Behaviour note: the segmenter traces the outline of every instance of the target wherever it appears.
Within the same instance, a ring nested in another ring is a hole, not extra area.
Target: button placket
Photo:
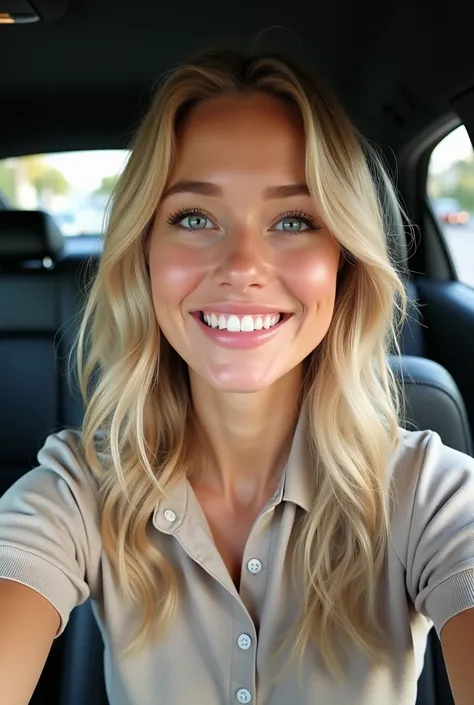
[[[265,588],[269,575],[270,546],[276,527],[274,519],[274,510],[268,510],[268,522],[258,530],[252,532],[246,545],[242,569],[239,593],[242,602],[253,620],[259,620],[262,606],[265,595]]]
[[[253,703],[256,698],[256,667],[257,645],[257,635],[254,622],[240,600],[233,605],[234,627],[234,644],[230,675],[230,703]]]
[[[241,633],[243,634],[240,634],[237,640],[237,644],[240,649],[245,651],[249,649],[250,648],[252,644],[252,640],[250,636],[245,633]]]
[[[244,688],[242,688],[237,691],[236,696],[237,702],[242,703],[250,703],[252,699],[252,697],[251,692]]]
[[[252,620],[259,619],[267,575],[266,567],[268,563],[271,532],[270,523],[257,531],[257,525],[252,531],[246,547],[241,578],[240,594],[241,600]],[[256,651],[257,647],[256,638],[252,639],[251,635],[245,631],[236,631],[238,651],[234,659],[233,670],[233,681],[236,688],[235,695],[237,703],[251,703],[255,696],[255,685]],[[239,681],[249,685],[253,690],[243,687],[239,687]],[[243,622],[239,626],[244,626]]]
[[[262,564],[260,560],[256,558],[253,558],[248,561],[247,566],[248,571],[253,574],[257,574],[261,572],[262,568]]]

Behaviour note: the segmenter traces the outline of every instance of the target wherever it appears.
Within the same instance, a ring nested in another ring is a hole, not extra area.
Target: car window
[[[467,132],[464,126],[460,126],[444,138],[434,149],[431,155],[429,166],[427,188],[430,202],[452,256],[460,281],[474,287],[474,152]]]
[[[41,210],[49,212],[56,220],[64,236],[69,237],[80,235],[100,235],[103,231],[106,207],[113,189],[130,153],[124,150],[95,151],[68,152],[51,154],[38,154],[0,160],[0,207],[24,210]]]

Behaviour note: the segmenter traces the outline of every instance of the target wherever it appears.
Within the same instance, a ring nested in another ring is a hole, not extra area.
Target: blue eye
[[[168,216],[167,221],[169,225],[177,226],[185,230],[193,232],[200,230],[213,229],[217,227],[208,216],[196,208],[192,209],[182,209],[175,213]],[[309,230],[314,231],[320,230],[320,227],[313,216],[298,211],[284,214],[271,229],[291,234],[296,234],[305,232]]]
[[[201,215],[197,215],[187,216],[180,221],[180,224],[184,227],[192,230],[205,229],[213,226],[209,219]],[[189,223],[186,226],[186,221]]]
[[[313,216],[304,213],[300,211],[298,212],[288,213],[284,215],[278,223],[274,226],[274,230],[285,232],[292,234],[296,234],[308,231],[309,230],[313,231],[321,229]]]
[[[288,217],[283,219],[276,225],[275,229],[293,233],[296,232],[303,232],[310,227],[302,221],[302,219],[292,217]]]
[[[185,209],[168,216],[167,221],[169,225],[177,225],[185,230],[194,231],[208,229],[213,229],[216,227],[209,218],[201,212],[193,209]]]

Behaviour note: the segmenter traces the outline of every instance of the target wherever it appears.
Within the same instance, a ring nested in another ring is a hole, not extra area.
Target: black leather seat
[[[0,211],[0,400],[0,495],[17,479],[34,465],[39,445],[47,435],[61,425],[61,406],[58,386],[60,382],[57,372],[58,346],[56,335],[61,326],[60,310],[57,304],[58,294],[54,267],[63,249],[63,238],[53,219],[45,213],[7,211]]]
[[[444,444],[472,456],[473,449],[469,423],[464,403],[454,380],[446,369],[434,361],[412,356],[404,356],[400,358],[394,356],[389,359],[392,369],[404,388],[404,395],[406,404],[404,426],[410,430],[421,430],[430,429],[439,433]]]

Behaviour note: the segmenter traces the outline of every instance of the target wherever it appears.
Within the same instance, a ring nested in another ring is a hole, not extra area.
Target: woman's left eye
[[[315,230],[319,229],[318,225],[313,217],[305,214],[288,214],[281,219],[273,228],[275,230],[291,233],[300,233],[309,230]]]

